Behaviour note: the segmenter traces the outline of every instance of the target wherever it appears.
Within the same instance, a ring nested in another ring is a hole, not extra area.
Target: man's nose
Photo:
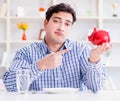
[[[63,25],[65,24],[61,23],[58,28],[59,30],[64,31],[65,26]]]

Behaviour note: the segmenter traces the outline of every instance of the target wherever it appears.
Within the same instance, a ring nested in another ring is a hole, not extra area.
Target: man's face
[[[59,13],[54,13],[51,17],[49,21],[45,20],[44,25],[46,32],[46,36],[45,38],[47,42],[50,42],[56,44],[60,44],[64,43],[69,34],[71,30],[73,19],[72,15],[70,13],[62,12],[57,12]]]

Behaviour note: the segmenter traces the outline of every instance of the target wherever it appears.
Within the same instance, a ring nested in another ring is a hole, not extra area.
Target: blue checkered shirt
[[[16,80],[16,70],[23,68],[31,70],[30,71],[30,83],[29,90],[36,91],[40,91],[44,89],[42,88],[46,88],[65,87],[78,88],[81,90],[87,90],[85,89],[91,90],[95,92],[99,90],[103,87],[104,82],[106,78],[106,68],[104,64],[103,64],[101,60],[98,63],[94,64],[89,62],[88,60],[90,52],[90,47],[89,49],[88,45],[83,42],[78,42],[67,39],[65,42],[65,43],[60,50],[67,49],[71,50],[70,51],[62,55],[62,64],[58,67],[54,69],[48,69],[44,71],[40,71],[40,69],[38,69],[38,65],[37,62],[41,59],[45,57],[47,55],[51,53],[44,41],[40,42],[35,42],[18,50],[13,60],[11,65],[4,75],[3,79],[7,90],[11,92],[13,92],[17,91]]]

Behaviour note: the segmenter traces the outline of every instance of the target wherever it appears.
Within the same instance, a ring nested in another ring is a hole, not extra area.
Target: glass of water
[[[16,71],[16,79],[17,89],[19,93],[23,94],[27,93],[29,89],[30,79],[30,71],[27,69],[20,69]]]

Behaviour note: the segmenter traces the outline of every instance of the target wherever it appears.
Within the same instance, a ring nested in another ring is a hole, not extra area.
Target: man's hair
[[[49,7],[46,13],[46,18],[49,22],[49,20],[53,14],[53,13],[64,12],[71,13],[71,14],[73,18],[73,22],[72,22],[73,24],[76,20],[76,13],[72,7],[71,8],[69,4],[61,3],[59,4],[54,5],[50,7]]]

